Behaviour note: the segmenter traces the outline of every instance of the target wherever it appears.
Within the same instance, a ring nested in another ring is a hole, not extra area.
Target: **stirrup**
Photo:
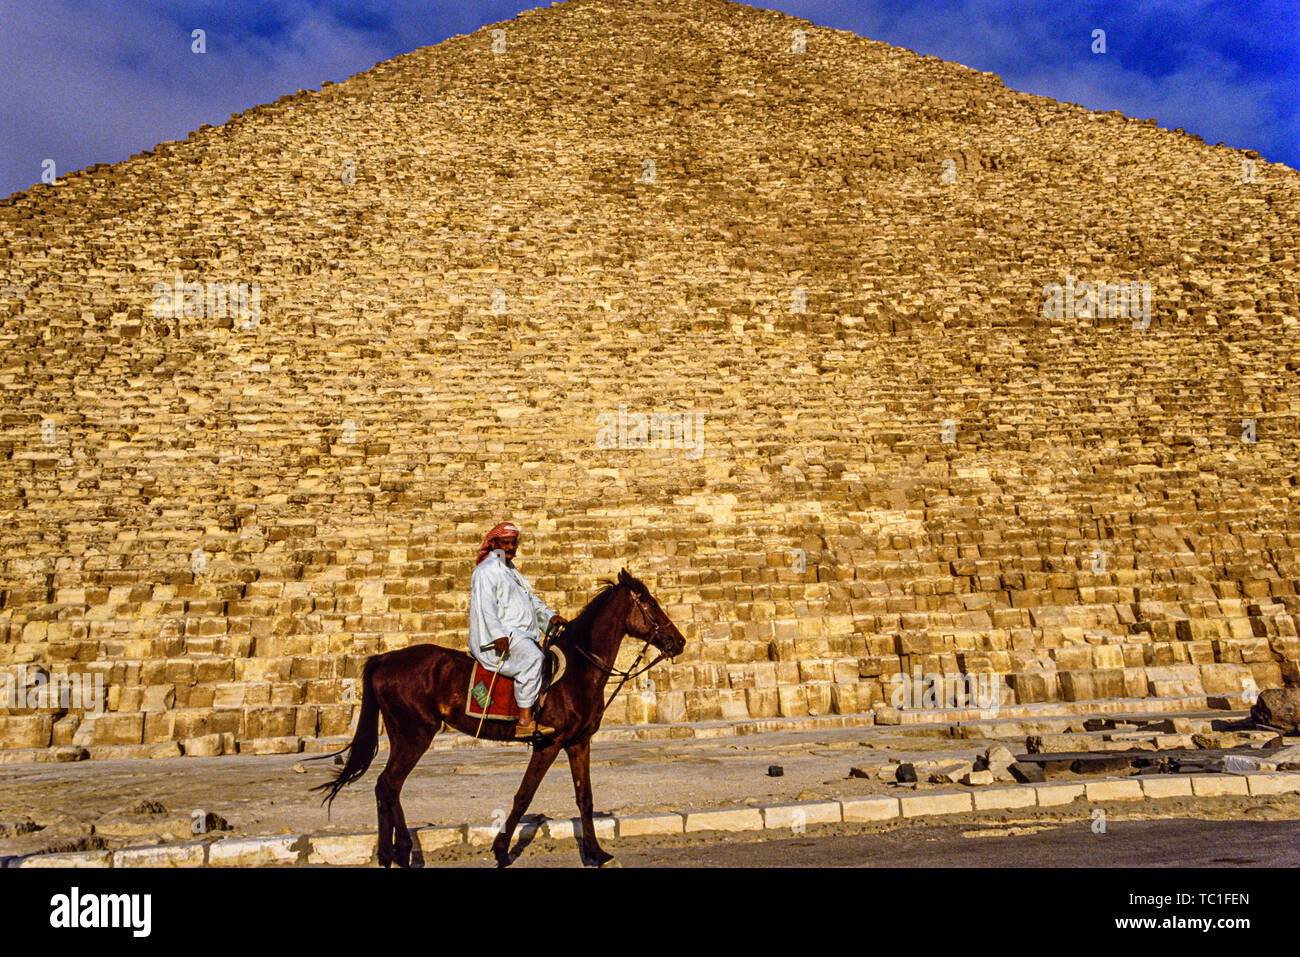
[[[525,740],[530,739],[536,736],[547,737],[555,734],[555,729],[535,721],[531,726],[516,725],[514,737],[518,740]]]

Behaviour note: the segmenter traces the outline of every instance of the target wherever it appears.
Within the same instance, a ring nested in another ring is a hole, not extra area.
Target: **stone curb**
[[[677,812],[595,817],[596,836],[604,841],[636,836],[713,832],[788,830],[800,835],[809,824],[896,821],[986,810],[1060,806],[1081,799],[1089,803],[1153,800],[1181,797],[1258,796],[1300,793],[1300,772],[1247,772],[1241,773],[1137,776],[1076,783],[1053,783],[888,796],[875,796]],[[41,854],[3,859],[3,867],[121,868],[126,867],[246,867],[277,865],[367,866],[376,863],[376,834],[358,833],[241,838],[74,853]],[[411,829],[416,849],[425,852],[456,845],[487,847],[495,831],[493,826],[463,825]],[[553,840],[574,841],[581,828],[576,818],[521,822],[520,836],[541,834]]]

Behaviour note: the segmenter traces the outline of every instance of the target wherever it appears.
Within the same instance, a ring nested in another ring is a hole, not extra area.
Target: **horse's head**
[[[657,601],[642,582],[630,575],[623,568],[620,572],[617,582],[618,586],[627,590],[632,599],[629,604],[624,626],[625,632],[632,637],[647,641],[669,657],[677,657],[685,648],[685,638],[664,612]]]

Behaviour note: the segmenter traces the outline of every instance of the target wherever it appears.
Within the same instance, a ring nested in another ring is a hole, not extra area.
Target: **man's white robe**
[[[509,637],[509,652],[498,674],[514,679],[515,702],[521,707],[533,707],[540,692],[543,658],[539,645],[555,612],[534,594],[528,582],[506,558],[502,549],[495,549],[477,566],[472,576],[469,618],[469,650],[472,656],[492,672],[496,670],[501,660],[491,644],[498,638]]]

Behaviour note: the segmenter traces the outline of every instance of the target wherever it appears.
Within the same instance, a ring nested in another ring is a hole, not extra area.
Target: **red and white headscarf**
[[[519,529],[513,523],[503,522],[494,526],[486,535],[480,548],[475,564],[477,567],[490,553],[492,540],[510,533],[519,534]]]

